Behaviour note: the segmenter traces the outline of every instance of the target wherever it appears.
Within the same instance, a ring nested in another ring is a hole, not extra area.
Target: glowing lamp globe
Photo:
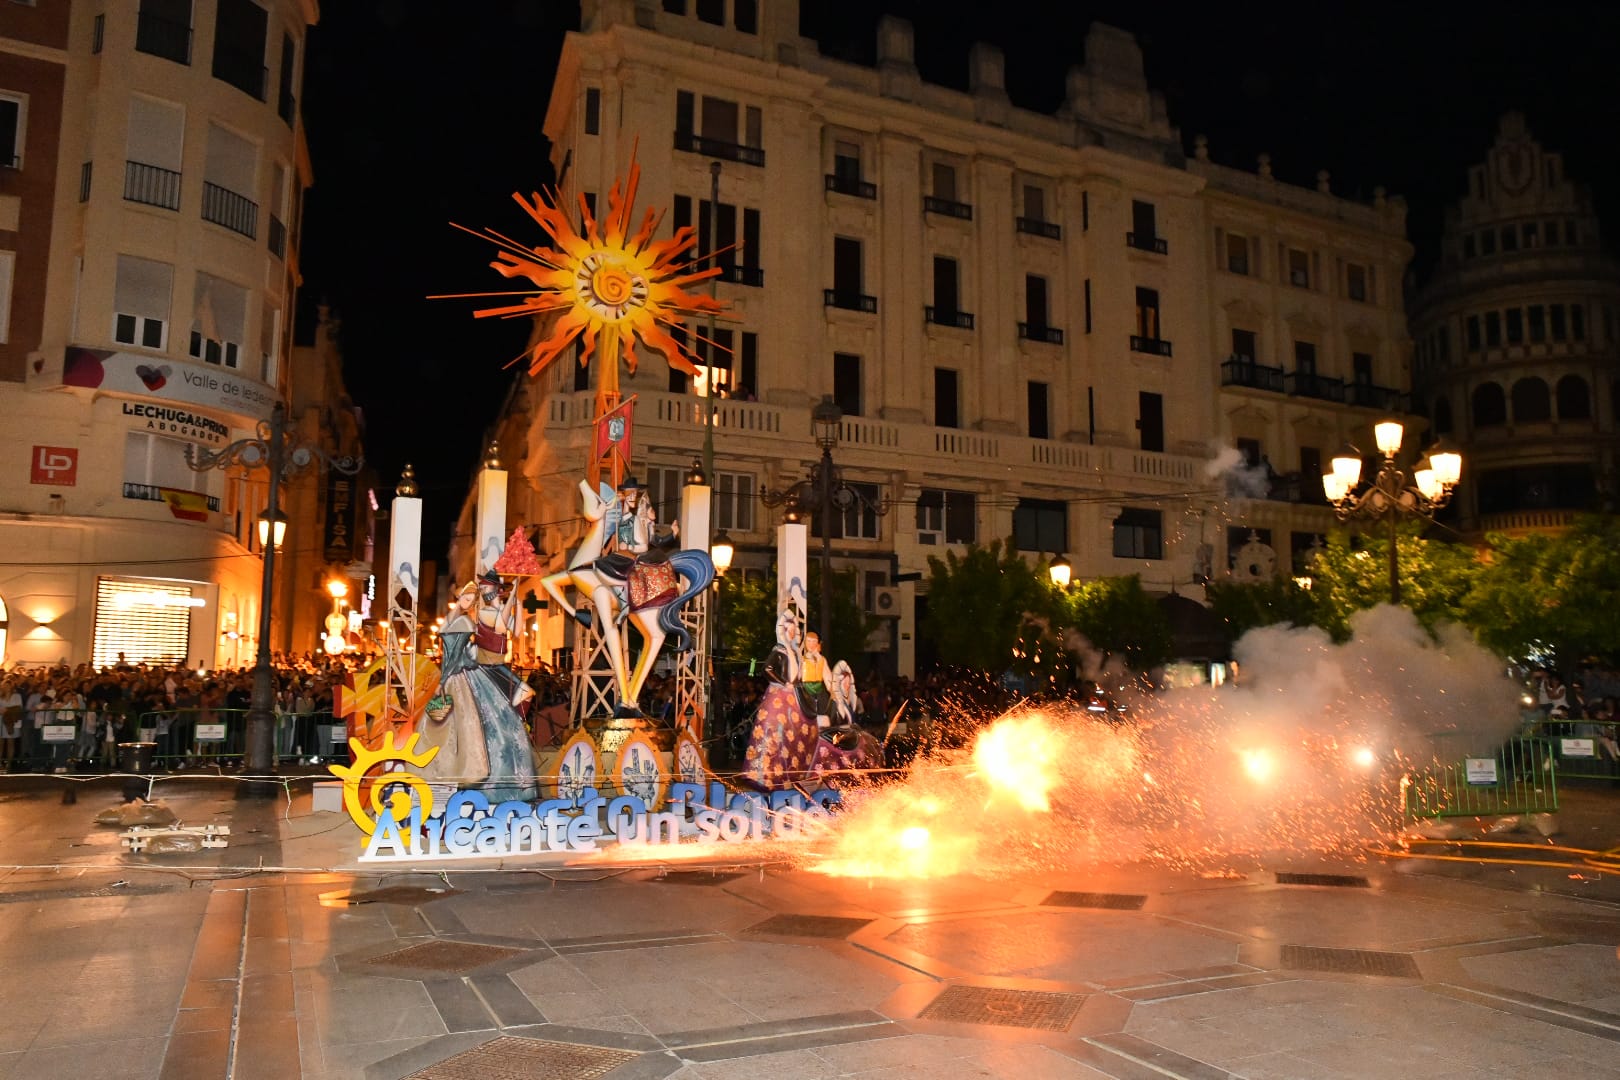
[[[257,516],[257,533],[261,549],[271,546],[273,536],[273,546],[278,550],[282,547],[288,523],[287,516],[278,509],[273,518],[267,511]]]
[[[1459,483],[1462,460],[1460,453],[1441,440],[1429,450],[1429,459],[1439,483],[1448,488]]]
[[[349,589],[347,583],[340,579],[332,579],[327,582],[326,588],[330,595],[335,599],[340,599],[347,596]]]
[[[1346,443],[1331,459],[1332,474],[1343,483],[1346,493],[1358,483],[1362,468],[1362,460],[1360,451],[1352,445]]]
[[[722,529],[715,536],[710,546],[710,552],[711,560],[717,573],[724,575],[731,566],[735,551],[734,545],[726,531]]]
[[[1426,499],[1435,500],[1442,494],[1444,489],[1431,463],[1431,459],[1425,457],[1414,470],[1412,477],[1414,483],[1419,491]]]
[[[1061,588],[1067,588],[1072,580],[1072,566],[1066,557],[1059,556],[1050,563],[1048,570],[1052,583]]]
[[[1402,443],[1404,431],[1403,426],[1399,421],[1391,419],[1383,421],[1375,425],[1374,430],[1376,444],[1381,454],[1387,457],[1393,457],[1398,454]]]
[[[1343,477],[1336,473],[1330,472],[1322,476],[1322,482],[1324,493],[1330,502],[1337,503],[1343,501],[1350,491],[1350,485]]]

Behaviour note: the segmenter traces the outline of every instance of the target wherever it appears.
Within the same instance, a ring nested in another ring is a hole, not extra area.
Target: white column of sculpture
[[[500,464],[497,444],[492,441],[485,456],[484,465],[477,477],[474,527],[475,551],[474,578],[491,569],[502,553],[506,536],[506,514],[507,474]]]
[[[677,725],[689,730],[701,742],[709,713],[709,659],[713,651],[709,615],[714,594],[712,590],[708,590],[681,609],[681,619],[696,645],[692,650],[675,652],[676,672],[675,700]],[[712,489],[709,484],[686,483],[681,492],[678,522],[680,547],[709,551],[712,539],[710,518]]]
[[[777,607],[778,617],[783,611],[792,610],[798,623],[801,641],[807,615],[808,564],[807,559],[807,527],[804,523],[790,522],[779,525],[777,531],[778,577],[778,594]]]

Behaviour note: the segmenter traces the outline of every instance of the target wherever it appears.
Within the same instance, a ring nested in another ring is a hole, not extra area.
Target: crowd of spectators
[[[1574,678],[1566,684],[1557,672],[1538,668],[1528,672],[1526,706],[1536,714],[1533,718],[1545,733],[1556,736],[1593,739],[1601,754],[1612,760],[1620,759],[1620,687],[1620,671],[1596,665],[1588,665],[1577,669]]]

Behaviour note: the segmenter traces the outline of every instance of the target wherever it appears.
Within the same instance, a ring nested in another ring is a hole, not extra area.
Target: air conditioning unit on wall
[[[869,614],[882,618],[899,618],[901,614],[901,590],[898,586],[877,587],[872,590],[869,610]]]

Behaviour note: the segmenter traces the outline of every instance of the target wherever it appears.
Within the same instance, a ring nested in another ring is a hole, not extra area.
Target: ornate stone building
[[[913,671],[919,586],[929,557],[953,546],[1010,537],[1031,559],[1066,555],[1080,578],[1138,573],[1151,591],[1202,596],[1197,582],[1227,567],[1228,539],[1264,530],[1286,564],[1290,542],[1325,530],[1331,517],[1309,480],[1316,462],[1401,403],[1409,354],[1398,287],[1409,253],[1398,199],[1360,206],[1320,188],[1308,191],[1187,156],[1130,33],[1094,24],[1056,114],[1032,113],[1008,101],[1001,51],[982,43],[971,50],[966,92],[924,83],[917,73],[910,24],[883,19],[874,68],[833,58],[799,35],[797,3],[585,0],[581,31],[567,37],[544,124],[565,194],[600,206],[637,146],[643,204],[670,208],[662,229],[694,224],[705,252],[713,225],[731,316],[718,324],[710,374],[690,381],[647,354],[624,390],[636,394],[637,469],[667,518],[704,435],[707,383],[726,389],[717,407],[714,524],[736,540],[742,573],[763,571],[779,515],[760,496],[800,481],[817,456],[810,411],[826,395],[843,409],[835,462],[863,498],[833,516],[833,564],[859,570],[863,602],[889,618],[871,643],[899,672]],[[500,424],[515,520],[543,523],[540,547],[558,560],[572,543],[592,417],[591,385],[573,365],[561,364],[516,391]],[[1228,491],[1234,446],[1277,478]],[[561,620],[549,621],[540,652],[565,645]],[[711,199],[712,164],[719,163],[719,199]]]
[[[1620,360],[1615,313],[1620,309],[1620,264],[1602,250],[1600,229],[1587,190],[1565,173],[1562,157],[1535,142],[1521,114],[1504,115],[1486,161],[1469,168],[1466,194],[1447,216],[1439,267],[1412,307],[1418,393],[1436,431],[1457,443],[1467,464],[1457,503],[1466,530],[1520,532],[1561,528],[1575,512],[1613,504],[1618,424],[1620,417]]]

